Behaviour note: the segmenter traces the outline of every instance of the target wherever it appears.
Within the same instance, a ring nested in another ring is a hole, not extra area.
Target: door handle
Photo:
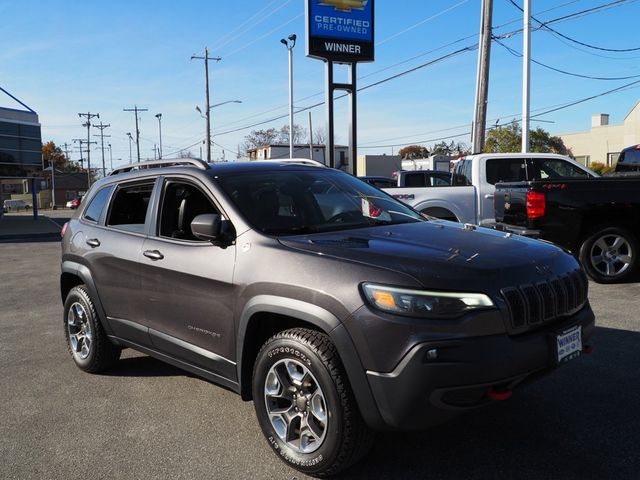
[[[143,255],[148,258],[155,261],[163,259],[165,257],[157,250],[147,250],[143,252]]]
[[[492,199],[494,198],[494,194],[485,194],[484,197],[486,199]]]
[[[100,242],[97,238],[93,238],[91,239],[87,239],[85,243],[93,248],[100,246],[101,243]]]

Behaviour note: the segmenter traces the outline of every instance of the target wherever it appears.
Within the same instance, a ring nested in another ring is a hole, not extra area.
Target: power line
[[[454,45],[466,40],[477,37],[477,33],[463,37],[433,49],[423,52],[404,60],[359,77],[358,78],[359,81],[391,69],[430,54]],[[243,117],[233,122],[228,123],[227,128],[232,126],[263,115],[269,113],[288,107],[288,105],[282,105],[261,112]],[[578,2],[581,0],[570,0],[559,5],[537,12],[536,15],[540,15]],[[324,95],[324,92],[318,92],[296,100],[299,102],[312,98]],[[502,28],[506,26],[520,21],[520,19],[514,19],[493,28],[495,30]],[[277,120],[284,117],[276,117],[250,126],[245,128],[257,126]],[[521,28],[505,34],[508,36],[521,32]],[[585,11],[579,11],[576,15],[582,15]],[[322,105],[325,102],[322,102],[314,106]],[[555,20],[551,20],[547,23],[553,23]]]
[[[618,49],[602,47],[590,44],[577,40],[562,33],[548,26],[548,24],[541,21],[532,15],[531,18],[541,26],[544,29],[557,35],[573,43],[589,48],[602,51],[613,52],[627,52],[640,51],[640,47]],[[628,2],[630,0],[618,0],[607,5],[609,6],[620,5]],[[506,0],[522,12],[524,10],[513,0]],[[599,9],[603,7],[595,7]]]
[[[560,69],[538,61],[530,57],[531,62],[548,69],[565,75],[586,79],[606,81],[614,81],[627,80],[635,78],[640,78],[640,75],[635,75],[619,77],[599,77],[575,73]],[[522,53],[508,46],[502,42],[496,37],[494,35],[493,40],[514,56],[521,58],[522,57]]]

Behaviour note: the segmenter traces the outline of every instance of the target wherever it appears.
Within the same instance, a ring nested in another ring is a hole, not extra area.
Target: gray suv
[[[337,473],[362,458],[371,444],[373,430],[425,428],[474,408],[510,397],[512,390],[588,350],[595,319],[587,298],[587,281],[575,258],[551,244],[490,230],[425,217],[376,188],[343,172],[302,162],[254,162],[211,165],[195,160],[166,160],[120,169],[95,184],[63,231],[61,293],[64,304],[64,331],[70,353],[78,367],[89,372],[102,372],[118,360],[122,347],[135,349],[218,383],[254,402],[257,419],[272,449],[290,466],[311,475],[325,476]]]

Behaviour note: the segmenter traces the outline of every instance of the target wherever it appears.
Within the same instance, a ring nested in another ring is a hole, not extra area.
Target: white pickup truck
[[[565,156],[545,153],[494,153],[469,155],[460,159],[454,167],[451,186],[412,188],[384,188],[383,190],[419,211],[435,217],[466,223],[481,225],[495,224],[493,199],[496,183],[571,177],[585,178],[598,176],[596,173]]]

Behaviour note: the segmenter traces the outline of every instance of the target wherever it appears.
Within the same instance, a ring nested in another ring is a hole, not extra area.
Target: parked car
[[[31,205],[22,200],[16,199],[8,199],[3,202],[4,213],[12,211],[27,210],[31,208]]]
[[[495,213],[499,228],[512,232],[550,241],[570,250],[579,258],[587,274],[594,280],[601,283],[619,282],[631,277],[639,264],[638,257],[640,253],[640,178],[624,176],[602,177],[595,179],[582,179],[558,177],[537,181],[496,184]]]
[[[393,178],[389,177],[381,176],[362,176],[357,178],[360,179],[371,185],[372,185],[378,188],[392,187],[397,186],[397,180]]]
[[[63,231],[60,289],[64,307],[63,327],[70,355],[80,370],[100,373],[118,361],[122,347],[134,348],[210,380],[253,400],[259,424],[272,450],[291,467],[311,475],[334,475],[365,455],[372,441],[371,430],[424,428],[495,401],[506,400],[519,385],[536,379],[586,351],[595,324],[587,296],[588,283],[575,258],[553,245],[493,230],[429,219],[376,188],[338,169],[284,162],[248,162],[211,165],[194,159],[157,161],[124,167],[95,183]]]
[[[69,200],[66,204],[66,208],[75,209],[79,207],[81,202],[81,198],[80,197],[76,197],[76,198]]]
[[[554,175],[554,172],[560,172],[565,176],[571,176],[581,178],[595,178],[597,174],[567,157],[561,155],[533,153],[496,153],[471,155],[461,158],[454,168],[451,186],[444,186],[440,188],[385,189],[385,191],[416,209],[431,216],[465,223],[490,226],[495,223],[493,198],[496,183],[500,181],[512,181],[544,179]]]
[[[452,176],[451,172],[426,170],[409,171],[401,170],[394,172],[394,178],[379,176],[368,176],[358,177],[362,180],[379,188],[384,188],[407,187],[411,188],[420,187],[431,187],[450,186]]]
[[[622,150],[617,161],[615,169],[615,173],[622,172],[640,172],[640,143],[639,145],[631,146],[626,148]]]

